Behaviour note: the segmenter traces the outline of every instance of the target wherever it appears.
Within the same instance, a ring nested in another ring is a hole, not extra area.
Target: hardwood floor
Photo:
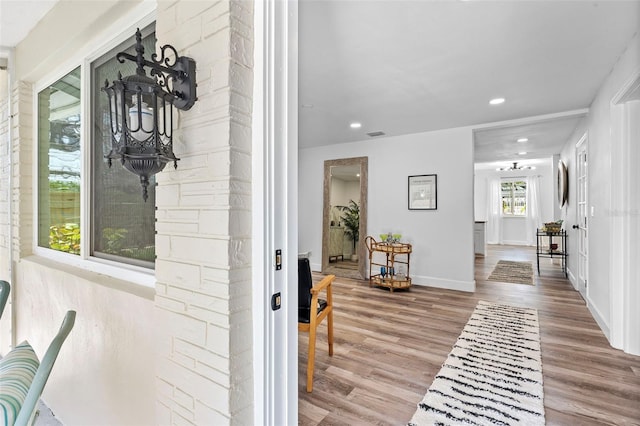
[[[299,422],[303,425],[340,425],[407,424],[479,300],[499,302],[539,309],[546,415],[547,425],[640,425],[640,358],[612,348],[588,311],[583,300],[560,270],[560,266],[551,264],[549,259],[541,259],[541,276],[534,272],[534,285],[502,283],[485,280],[499,259],[533,261],[535,271],[535,250],[524,247],[490,247],[486,257],[476,258],[476,293],[469,293],[415,286],[408,291],[389,293],[388,289],[370,288],[368,282],[338,278],[334,283],[334,356],[328,357],[325,325],[320,327],[317,341],[313,392],[309,394],[305,391],[308,335],[299,333]]]

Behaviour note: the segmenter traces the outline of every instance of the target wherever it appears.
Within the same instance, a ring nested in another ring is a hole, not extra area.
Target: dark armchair
[[[313,284],[309,262],[306,258],[298,259],[298,276],[299,310],[298,331],[309,332],[309,344],[307,368],[307,383],[306,388],[307,392],[312,392],[313,384],[314,363],[316,338],[316,329],[323,320],[327,317],[329,355],[333,356],[333,317],[332,294],[331,285],[336,276],[330,275],[324,277],[314,288]],[[319,299],[319,293],[326,290],[326,299]]]

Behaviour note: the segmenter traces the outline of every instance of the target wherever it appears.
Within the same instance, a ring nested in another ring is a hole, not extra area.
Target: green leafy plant
[[[343,211],[342,220],[346,229],[345,230],[345,234],[352,238],[353,245],[354,254],[359,236],[360,218],[360,209],[359,204],[352,200],[351,199],[348,206],[339,206],[342,211]]]
[[[128,234],[128,230],[123,228],[105,228],[102,233],[104,244],[104,248],[105,252],[112,254],[119,254],[122,249],[124,244],[124,240]]]
[[[49,247],[52,249],[73,254],[80,254],[80,227],[78,223],[67,223],[63,224],[50,226],[49,243]]]

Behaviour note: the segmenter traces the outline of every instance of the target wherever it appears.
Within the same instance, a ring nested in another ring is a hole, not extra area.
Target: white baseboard
[[[587,307],[591,313],[596,322],[603,332],[609,343],[611,343],[609,326],[607,322],[604,317],[595,305],[591,301],[589,297],[587,297]]]
[[[571,283],[573,287],[576,291],[579,291],[578,286],[577,280],[575,276],[571,270],[567,267],[568,278]]]
[[[527,246],[529,244],[525,241],[506,240],[504,240],[499,244],[506,245]]]
[[[424,276],[412,276],[412,284],[415,285],[432,287],[453,290],[469,292],[474,292],[476,287],[475,280],[471,281],[464,281],[452,280],[440,278]]]

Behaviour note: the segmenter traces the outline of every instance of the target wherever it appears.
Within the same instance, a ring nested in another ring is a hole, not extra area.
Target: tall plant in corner
[[[359,204],[352,200],[350,200],[349,206],[340,206],[344,213],[342,217],[343,222],[346,229],[345,232],[346,235],[352,238],[353,246],[353,252],[356,256],[356,248],[359,235],[360,217]]]

